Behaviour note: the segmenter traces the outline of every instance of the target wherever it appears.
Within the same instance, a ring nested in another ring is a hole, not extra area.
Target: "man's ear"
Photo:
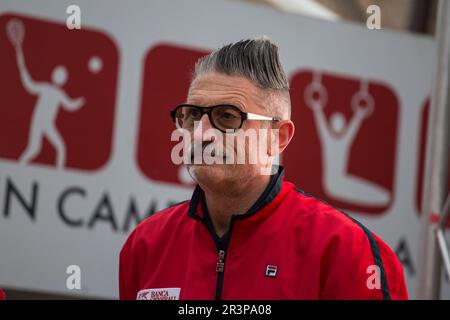
[[[288,145],[293,137],[295,130],[295,126],[291,120],[280,120],[273,125],[272,129],[272,136],[269,141],[270,141],[269,148],[268,152],[270,156],[276,156],[282,153]],[[278,144],[278,148],[273,148],[272,144],[277,142],[272,140],[277,138],[273,136],[273,134],[277,132],[274,129],[278,130]]]

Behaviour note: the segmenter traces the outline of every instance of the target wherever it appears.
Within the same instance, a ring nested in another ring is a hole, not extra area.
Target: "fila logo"
[[[266,267],[265,276],[270,277],[276,277],[277,273],[278,266],[274,265],[267,265]]]

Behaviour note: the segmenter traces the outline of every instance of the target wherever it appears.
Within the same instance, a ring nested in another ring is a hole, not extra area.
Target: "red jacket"
[[[6,298],[6,297],[4,293],[0,287],[0,300],[5,300]]]
[[[229,231],[221,239],[216,235],[208,214],[203,191],[197,186],[190,201],[166,209],[146,219],[131,233],[120,254],[119,286],[121,299],[331,299],[408,299],[402,266],[393,252],[381,239],[346,214],[294,187],[292,183],[284,181],[281,171],[273,178],[260,198],[246,214],[233,216]]]

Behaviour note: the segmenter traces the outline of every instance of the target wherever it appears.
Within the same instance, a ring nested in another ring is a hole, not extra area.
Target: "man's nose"
[[[205,140],[205,137],[204,132],[209,129],[213,129],[214,128],[211,123],[207,114],[204,114],[198,122],[196,126],[194,126],[194,140],[203,142],[204,140],[213,141],[212,137],[207,137]]]

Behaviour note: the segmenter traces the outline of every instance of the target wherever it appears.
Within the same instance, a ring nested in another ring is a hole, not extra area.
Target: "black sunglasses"
[[[279,121],[279,119],[241,111],[238,107],[231,105],[217,105],[209,107],[204,107],[188,104],[181,104],[171,111],[170,115],[177,128],[190,130],[194,128],[194,122],[200,121],[204,114],[208,115],[209,120],[213,127],[225,133],[230,130],[234,131],[241,128],[245,120],[256,120],[275,121]]]

